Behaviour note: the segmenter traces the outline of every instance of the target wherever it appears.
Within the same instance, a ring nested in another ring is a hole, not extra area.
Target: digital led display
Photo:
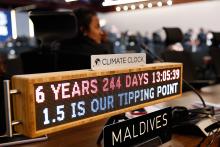
[[[35,100],[36,110],[37,130],[38,130],[65,123],[93,116],[100,114],[117,110],[128,107],[133,106],[169,96],[175,95],[180,93],[180,68],[172,68],[163,70],[140,72],[129,73],[87,78],[77,79],[47,83],[40,83],[34,85],[35,89]]]
[[[51,75],[54,73],[49,74],[49,78],[43,78],[44,73],[34,76],[30,75],[26,77],[25,75],[14,77],[15,81],[15,85],[19,85],[19,79],[27,83],[27,89],[23,88],[23,91],[28,92],[28,94],[22,96],[27,96],[27,103],[31,103],[31,105],[27,106],[31,114],[22,114],[25,116],[32,117],[26,121],[35,122],[31,124],[27,123],[23,123],[26,125],[30,125],[32,129],[32,135],[28,136],[39,136],[35,133],[40,132],[39,134],[46,134],[74,126],[74,121],[78,125],[104,118],[128,111],[143,107],[149,103],[152,102],[151,104],[157,103],[166,98],[174,98],[178,96],[183,92],[181,91],[182,85],[182,64],[176,64],[173,66],[161,66],[161,68],[151,68],[155,66],[151,66],[135,68],[135,70],[128,70],[108,71],[101,73],[97,71],[88,71],[92,74],[82,72],[82,76],[77,72],[77,76],[73,78],[60,74],[61,72],[58,74],[68,78],[60,78],[59,76]],[[67,123],[68,127],[64,127]]]

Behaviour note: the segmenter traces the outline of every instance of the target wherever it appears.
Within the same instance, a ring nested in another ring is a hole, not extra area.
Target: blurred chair
[[[183,34],[180,28],[174,27],[173,28],[163,27],[164,31],[165,31],[166,37],[165,42],[166,46],[168,46],[176,43],[179,42],[181,43],[183,40]]]
[[[55,71],[55,54],[48,52],[44,52],[40,50],[34,50],[36,51],[31,51],[23,53],[20,55],[22,60],[23,68],[24,75],[25,74],[40,73],[51,72]]]
[[[60,52],[59,50],[57,61],[57,66],[59,71],[77,70],[84,69],[88,69],[92,68],[90,66],[90,56],[86,55],[81,55],[70,52],[62,51],[62,48]]]
[[[183,77],[186,81],[190,82],[194,80],[194,69],[193,62],[192,62],[190,53],[183,51],[172,51],[167,48],[165,52],[161,53],[163,54],[161,55],[164,60],[164,61],[171,62],[179,62],[183,63]],[[165,42],[167,47],[176,43],[179,42],[181,43],[183,39],[183,34],[180,28],[175,27],[173,28],[163,27],[164,31],[165,31],[166,37]]]
[[[58,12],[54,11],[50,12],[31,12],[29,15],[30,19],[33,21],[34,25],[34,30],[36,38],[40,41],[42,47],[50,47],[48,48],[53,49],[54,45],[56,45],[56,41],[58,41],[70,38],[75,37],[77,33],[77,21],[75,16],[73,12]]]
[[[23,74],[23,65],[20,57],[17,57],[13,59],[7,59],[5,63],[6,69],[6,74],[11,77],[11,76],[16,75]]]
[[[186,81],[191,82],[195,79],[195,69],[192,61],[191,54],[188,52],[182,51],[184,52],[174,51],[166,51],[162,53],[162,58],[163,58],[165,62],[178,62],[183,63],[183,77]]]
[[[71,12],[31,12],[29,15],[34,24],[35,37],[36,37],[39,42],[40,43],[38,48],[32,51],[23,53],[22,52],[21,57],[23,65],[24,73],[41,73],[48,72],[59,71],[59,68],[57,64],[58,56],[59,44],[61,40],[65,40],[66,39],[75,37],[77,33],[77,21],[75,15]]]

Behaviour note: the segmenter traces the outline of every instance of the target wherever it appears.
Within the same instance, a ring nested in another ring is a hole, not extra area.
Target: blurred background
[[[50,0],[21,0],[17,1],[11,0],[0,0],[0,50],[1,58],[5,60],[7,75],[11,76],[15,74],[36,73],[34,72],[26,72],[23,65],[28,62],[19,57],[22,53],[40,48],[38,38],[35,34],[33,22],[29,18],[29,12],[42,12],[46,13],[50,11],[68,12],[80,7],[88,7],[93,9],[97,12],[100,19],[100,25],[104,32],[105,36],[106,45],[111,46],[112,53],[121,53],[146,52],[146,48],[151,51],[154,55],[158,56],[166,61],[172,61],[185,62],[184,67],[193,74],[186,73],[184,78],[191,80],[215,80],[219,77],[217,61],[212,54],[211,48],[219,48],[218,32],[220,32],[220,22],[218,18],[220,3],[218,0],[125,0]],[[157,62],[155,56],[150,55],[148,58],[148,63]],[[53,70],[35,71],[40,72],[61,71],[56,66]],[[185,53],[187,57],[180,57],[180,52]],[[175,56],[167,51],[178,52]],[[189,64],[182,60],[188,58]],[[74,69],[70,67],[68,70]],[[145,48],[142,47],[144,43]],[[194,67],[187,67],[192,65]]]

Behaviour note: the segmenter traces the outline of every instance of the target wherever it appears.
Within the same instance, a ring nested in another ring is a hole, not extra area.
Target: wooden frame
[[[19,95],[13,96],[13,105],[14,119],[22,122],[22,124],[15,126],[15,130],[20,133],[32,138],[51,133],[59,131],[76,126],[84,124],[105,118],[137,109],[174,99],[182,95],[182,68],[183,68],[181,63],[157,63],[153,64],[147,64],[143,66],[137,67],[125,68],[114,70],[103,70],[97,71],[87,70],[67,71],[63,72],[45,73],[39,74],[21,75],[17,75],[12,77],[12,88],[17,90],[22,93]],[[114,111],[101,114],[80,120],[75,121],[64,124],[59,125],[41,130],[38,131],[36,130],[35,101],[34,84],[59,81],[76,79],[81,78],[93,77],[110,75],[128,73],[134,72],[145,71],[164,69],[168,69],[171,68],[181,68],[180,85],[180,92],[179,94],[144,103],[129,107]]]

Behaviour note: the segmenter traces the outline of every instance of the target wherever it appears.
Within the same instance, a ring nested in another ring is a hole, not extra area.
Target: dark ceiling
[[[73,9],[76,7],[82,6],[87,7],[92,7],[97,10],[100,11],[102,11],[102,7],[101,6],[102,0],[80,0],[76,2],[74,2],[66,3],[65,0],[0,0],[0,8],[14,8],[27,6],[27,9],[30,8],[28,9],[52,10],[59,8]],[[28,7],[28,6],[32,5],[30,6],[32,7]]]
[[[65,0],[0,0],[0,8],[15,8],[20,7],[20,10],[26,11],[31,10],[55,10],[59,8],[69,9],[73,9],[77,7],[91,7],[97,11],[104,12],[114,11],[115,10],[115,6],[103,7],[102,4],[103,0],[80,0],[76,2],[74,2],[66,3]],[[201,1],[205,1],[203,0],[173,0],[173,4],[185,3],[190,2]]]

